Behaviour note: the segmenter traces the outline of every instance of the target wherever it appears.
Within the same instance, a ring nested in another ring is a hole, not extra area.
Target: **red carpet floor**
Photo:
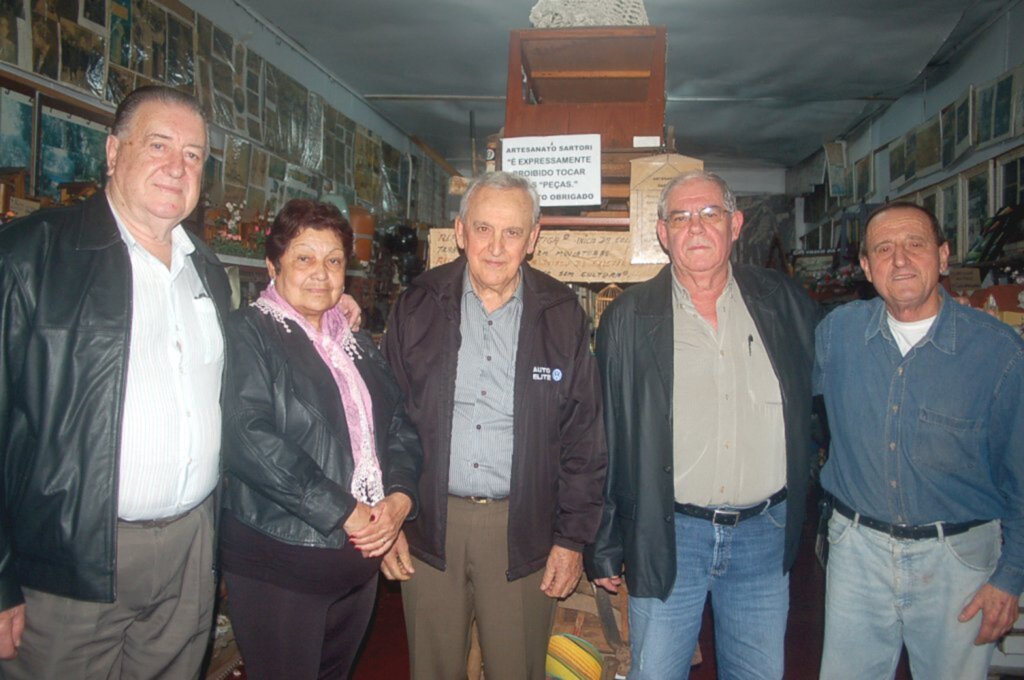
[[[811,517],[807,523],[800,554],[791,574],[791,604],[786,640],[786,666],[785,679],[790,680],[817,680],[819,670],[823,637],[824,593],[824,573],[814,557],[813,548],[816,517]],[[357,663],[353,676],[355,680],[397,680],[408,678],[408,661],[402,612],[400,590],[395,584],[385,583],[380,587],[377,611],[362,653]],[[691,670],[690,680],[717,680],[717,671],[714,658],[713,626],[710,607],[706,605],[700,641],[704,662]],[[904,657],[897,672],[895,680],[908,680],[910,676]]]
[[[815,523],[812,518],[808,522],[800,555],[791,575],[791,604],[786,640],[786,680],[817,680],[823,635],[824,574],[813,556],[813,527]],[[410,676],[400,590],[395,583],[383,582],[380,587],[377,608],[361,653],[353,673],[354,680],[402,680]],[[714,645],[710,606],[705,609],[700,644],[704,659],[703,663],[693,669],[690,676],[691,680],[717,680],[717,671],[714,658]],[[906,680],[910,678],[904,657],[897,672],[896,680]]]

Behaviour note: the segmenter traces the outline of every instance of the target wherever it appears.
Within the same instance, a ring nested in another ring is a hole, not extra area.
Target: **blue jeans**
[[[740,678],[782,678],[784,665],[784,641],[789,602],[789,580],[782,570],[785,532],[786,501],[732,527],[712,525],[709,521],[679,514],[675,515],[677,573],[673,589],[667,599],[630,597],[629,606],[632,661],[629,679],[675,680],[688,678],[691,659],[697,644],[706,597],[710,591],[714,615],[718,676],[724,680]]]
[[[982,614],[963,624],[956,617],[993,572],[1000,555],[1001,528],[997,520],[954,536],[920,540],[899,540],[834,513],[829,524],[830,553],[827,574],[825,633],[821,676],[822,680],[893,678],[903,643],[907,647],[913,677],[931,680],[985,679],[994,645],[975,646],[973,642],[980,628]]]

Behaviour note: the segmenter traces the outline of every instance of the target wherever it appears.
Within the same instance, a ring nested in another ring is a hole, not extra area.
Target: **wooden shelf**
[[[505,137],[601,133],[603,148],[632,147],[633,136],[652,136],[662,140],[664,131],[666,28],[646,26],[515,30],[511,32],[506,100]]]
[[[629,231],[630,217],[599,217],[577,216],[541,216],[540,222],[542,228],[579,229],[597,229],[611,231]]]

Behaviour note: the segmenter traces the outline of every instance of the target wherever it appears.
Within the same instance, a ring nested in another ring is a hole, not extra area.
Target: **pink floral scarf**
[[[317,330],[282,297],[271,282],[253,305],[260,311],[273,317],[290,333],[292,329],[284,322],[289,319],[303,330],[330,371],[339,391],[350,436],[354,467],[350,491],[356,499],[371,506],[384,498],[381,470],[376,454],[371,398],[365,383],[355,366],[354,359],[361,358],[361,353],[347,321],[341,311],[335,307],[324,313],[321,319],[321,330]]]

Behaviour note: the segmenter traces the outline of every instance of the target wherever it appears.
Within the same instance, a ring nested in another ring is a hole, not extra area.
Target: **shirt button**
[[[904,372],[904,368],[903,367],[899,367],[898,370],[898,375],[902,376]]]
[[[477,430],[481,430],[482,428],[483,427],[479,424],[478,424],[475,426]]]
[[[478,469],[479,467],[479,463],[473,463],[473,467],[474,469]]]
[[[892,411],[893,413],[897,413],[899,410],[899,406],[897,405],[893,405],[892,407]]]
[[[667,465],[663,467],[663,471],[666,473],[671,473],[672,468],[671,467],[670,465]]]
[[[896,481],[895,480],[891,480],[890,483],[890,487],[894,489],[898,486]]]
[[[891,451],[895,451],[896,449],[896,443],[894,442],[890,442],[889,447]]]
[[[489,355],[485,357],[488,362],[492,360],[492,357]]]
[[[493,322],[492,320],[488,320],[487,324],[489,325],[487,326],[493,326]]]

